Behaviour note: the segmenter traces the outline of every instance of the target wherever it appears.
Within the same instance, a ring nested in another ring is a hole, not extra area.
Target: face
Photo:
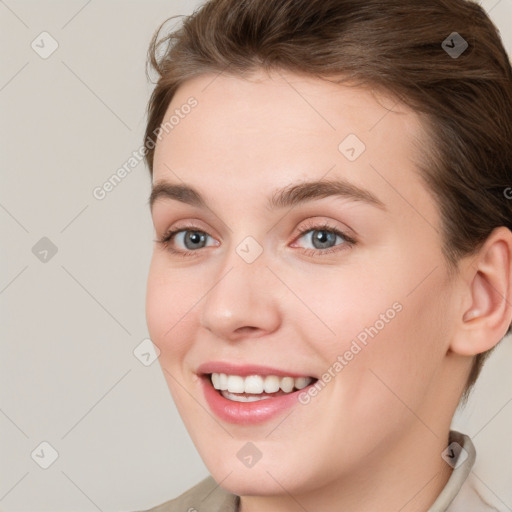
[[[147,288],[147,320],[151,338],[161,351],[159,361],[180,414],[209,471],[222,486],[240,495],[308,491],[387,460],[403,440],[418,432],[418,416],[434,430],[452,419],[436,411],[443,366],[450,336],[452,290],[442,253],[438,208],[418,175],[416,143],[423,137],[419,118],[404,106],[362,89],[282,72],[268,76],[257,72],[249,80],[223,75],[203,75],[181,85],[164,118],[180,117],[157,143],[154,162],[152,215],[157,241],[154,248]]]

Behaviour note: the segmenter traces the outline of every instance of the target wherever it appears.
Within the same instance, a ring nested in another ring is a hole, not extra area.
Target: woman
[[[151,211],[157,237],[148,280],[146,320],[173,398],[194,443],[212,476],[181,496],[151,510],[263,511],[459,511],[504,509],[497,496],[483,490],[470,471],[476,456],[470,437],[449,429],[455,409],[467,398],[489,353],[508,332],[512,321],[511,296],[512,210],[507,190],[512,180],[512,70],[498,33],[480,5],[466,0],[366,0],[212,0],[185,20],[182,28],[161,39],[157,32],[151,48],[152,63],[160,77],[151,98],[145,141],[147,162],[152,176]]]

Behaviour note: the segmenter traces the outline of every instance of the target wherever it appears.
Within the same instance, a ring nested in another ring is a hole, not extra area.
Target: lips
[[[275,368],[262,365],[235,365],[231,363],[223,362],[208,362],[199,366],[196,373],[202,375],[216,373],[223,373],[229,375],[238,375],[244,377],[250,375],[262,375],[260,376],[275,375],[281,377],[289,376],[294,378],[305,377],[318,378],[305,373],[299,373],[292,371]]]
[[[220,362],[211,362],[200,366],[197,371],[201,379],[202,391],[211,410],[220,419],[230,423],[246,425],[264,422],[288,409],[298,404],[298,395],[317,382],[317,378],[291,371],[257,365],[236,365]]]

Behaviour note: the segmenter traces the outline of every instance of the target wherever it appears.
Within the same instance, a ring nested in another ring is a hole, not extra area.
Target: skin
[[[199,101],[197,107],[157,143],[152,182],[186,183],[197,189],[209,204],[207,209],[160,197],[152,207],[156,240],[170,228],[191,225],[207,234],[207,246],[190,251],[180,235],[168,244],[155,243],[147,287],[147,320],[151,338],[161,351],[159,359],[172,396],[195,445],[214,479],[230,492],[240,495],[242,512],[315,510],[330,511],[425,511],[434,502],[452,472],[440,455],[447,446],[450,423],[475,354],[493,347],[505,333],[511,320],[510,295],[511,233],[498,227],[478,253],[461,261],[457,275],[450,277],[441,250],[440,219],[437,205],[421,179],[417,168],[418,143],[425,144],[420,117],[403,105],[381,94],[281,71],[269,75],[258,71],[247,80],[224,74],[198,76],[182,85],[170,104],[165,120],[192,95]],[[319,377],[350,347],[353,340],[397,302],[403,307],[333,379],[306,405],[299,405],[259,425],[232,425],[213,416],[201,391],[195,371],[199,365],[210,360],[266,365]],[[273,211],[267,208],[267,200],[276,189],[309,180],[342,177],[377,196],[385,208],[344,197],[328,197]],[[353,246],[338,237],[330,249],[315,248],[310,233],[300,236],[299,229],[326,223],[356,238]],[[356,134],[367,149],[352,163],[337,148],[348,134]],[[248,235],[258,240],[264,252],[248,265],[235,250]],[[255,444],[263,456],[251,469],[244,466],[236,455],[248,440]],[[173,254],[169,249],[194,252],[186,256]]]

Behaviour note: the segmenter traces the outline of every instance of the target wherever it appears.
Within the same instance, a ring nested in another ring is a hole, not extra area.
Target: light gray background
[[[158,362],[145,367],[132,352],[148,336],[144,314],[145,284],[150,258],[153,233],[147,202],[151,180],[142,162],[102,201],[93,198],[92,190],[101,185],[141,147],[145,120],[145,108],[152,87],[145,78],[145,57],[150,38],[159,23],[173,14],[190,14],[200,1],[157,0],[145,1],[42,1],[0,0],[1,66],[0,70],[1,150],[0,220],[3,239],[0,264],[1,344],[0,429],[0,509],[4,511],[135,511],[173,498],[208,474],[193,446],[176,411]],[[503,510],[512,510],[512,371],[512,341],[507,338],[486,366],[467,409],[456,417],[453,427],[473,437],[478,455],[474,472],[503,502]],[[500,29],[508,51],[512,53],[512,0],[482,2]],[[48,469],[42,469],[30,455],[44,441],[50,443],[60,455]],[[30,46],[46,30],[60,46],[49,58],[43,60]],[[59,251],[42,263],[31,250],[42,237],[48,237]]]

